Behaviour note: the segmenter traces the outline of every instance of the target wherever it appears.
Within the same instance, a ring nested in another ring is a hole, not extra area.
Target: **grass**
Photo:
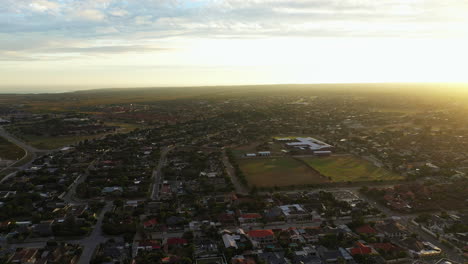
[[[20,137],[25,140],[28,144],[36,148],[41,149],[55,149],[60,148],[64,146],[71,145],[86,139],[92,139],[100,136],[104,134],[100,134],[96,135],[76,136],[58,136],[54,137],[46,136],[24,135]]]
[[[346,181],[356,182],[360,181],[399,180],[403,179],[403,177],[387,170],[376,166],[370,162],[352,155],[345,155],[341,156],[315,157],[300,158],[305,162],[325,176],[330,178],[334,182],[348,182]]]
[[[16,160],[14,161],[21,159],[25,154],[24,150],[15,144],[9,141],[2,137],[0,137],[0,157],[1,159],[12,160]]]
[[[131,123],[112,122],[111,122],[105,122],[105,125],[110,126],[116,126],[121,127],[116,131],[119,133],[127,133],[132,131],[136,129],[144,127],[144,125],[137,124]]]
[[[104,136],[111,133],[99,133],[101,134],[77,136],[76,135],[66,136],[54,136],[56,137],[48,136],[22,135],[21,134],[20,138],[32,146],[39,149],[55,149],[60,148],[64,146],[75,144],[81,141],[88,139],[88,140]],[[109,126],[117,126],[121,127],[116,130],[116,133],[126,133],[130,132],[135,129],[143,127],[141,126],[143,125],[127,123],[109,122],[104,123]]]
[[[289,157],[282,157],[280,158],[264,158],[242,159],[238,160],[239,165],[246,177],[249,183],[255,186],[262,187],[286,186],[297,185],[314,184],[328,182],[328,179],[327,179],[301,162]]]

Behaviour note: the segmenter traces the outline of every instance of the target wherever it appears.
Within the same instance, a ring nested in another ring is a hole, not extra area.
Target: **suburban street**
[[[236,193],[244,195],[250,194],[247,188],[244,185],[240,183],[236,175],[233,167],[228,158],[226,154],[226,150],[223,150],[223,163],[226,169],[226,171],[230,178],[233,184],[236,191]]]
[[[113,207],[112,201],[107,201],[99,216],[96,224],[91,234],[87,237],[83,239],[75,241],[68,241],[72,243],[77,243],[81,244],[84,248],[82,254],[78,263],[81,264],[89,264],[92,258],[93,253],[99,244],[107,241],[108,237],[104,236],[101,229],[105,213],[111,210]]]
[[[174,148],[173,146],[169,146],[162,149],[160,154],[160,158],[157,165],[152,174],[153,182],[151,193],[151,199],[154,200],[159,200],[159,195],[160,187],[162,180],[162,175],[161,171],[166,162],[166,158],[168,153]]]
[[[103,235],[102,230],[102,225],[105,213],[113,209],[113,205],[112,201],[107,201],[106,204],[101,211],[99,215],[96,223],[90,235],[84,238],[76,240],[57,240],[63,242],[74,244],[78,244],[83,246],[83,251],[78,263],[81,264],[89,264],[92,258],[94,252],[98,245],[105,242],[112,237]],[[21,243],[13,244],[9,244],[9,247],[14,248],[43,248],[46,244],[46,239],[42,238],[42,241]],[[47,239],[53,239],[52,237]]]

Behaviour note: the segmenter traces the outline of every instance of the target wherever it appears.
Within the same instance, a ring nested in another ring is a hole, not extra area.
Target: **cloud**
[[[108,46],[81,47],[73,47],[57,48],[53,48],[42,50],[45,52],[50,53],[87,54],[91,54],[95,55],[98,54],[102,55],[106,54],[131,53],[140,53],[145,52],[164,51],[169,49],[163,48],[154,47],[146,45],[132,45],[112,46],[106,45]]]
[[[83,9],[85,10],[80,10],[75,13],[76,16],[83,19],[87,20],[96,21],[103,21],[105,18],[106,17],[104,13],[96,9]]]
[[[45,0],[36,0],[29,4],[32,10],[40,12],[55,11],[56,11],[60,8],[60,4],[58,3]]]
[[[118,54],[135,53],[152,53],[173,50],[173,48],[167,48],[154,45],[144,44],[146,45],[130,45],[132,44],[123,45],[95,44],[91,46],[85,42],[77,43],[71,40],[58,42],[41,42],[33,44],[17,45],[13,42],[0,45],[0,61],[17,61],[40,60],[54,60],[78,58],[81,56],[105,56]]]
[[[128,15],[129,13],[128,11],[118,8],[114,9],[113,9],[109,11],[109,14],[113,16],[119,17],[123,17]]]
[[[148,0],[128,1],[106,0],[5,0],[0,7],[0,32],[3,40],[14,39],[17,45],[40,45],[43,41],[60,43],[66,39],[70,39],[76,43],[84,43],[87,48],[102,40],[110,41],[112,47],[122,43],[136,47],[141,46],[145,40],[162,40],[174,38],[258,38],[281,37],[387,37],[410,38],[428,37],[439,38],[456,38],[468,36],[467,24],[468,2],[456,0],[314,0],[200,0],[193,1],[177,0]],[[35,55],[40,48],[23,50]],[[30,36],[24,44],[19,43],[23,35]],[[83,54],[91,53],[91,49],[87,51],[82,50]],[[54,52],[44,48],[41,52]],[[150,48],[142,51],[153,52]],[[68,43],[63,47],[71,47]],[[0,51],[3,46],[0,41]],[[127,52],[123,49],[119,52]]]

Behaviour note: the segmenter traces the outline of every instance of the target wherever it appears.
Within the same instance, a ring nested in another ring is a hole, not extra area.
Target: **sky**
[[[468,82],[466,71],[468,53],[468,1],[462,0],[222,0],[2,0],[0,7],[0,91],[17,91],[24,89],[40,91],[114,87],[175,86],[300,83],[397,82]]]

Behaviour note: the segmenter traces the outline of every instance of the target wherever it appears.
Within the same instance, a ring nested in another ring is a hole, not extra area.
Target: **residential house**
[[[392,220],[379,224],[375,227],[387,237],[392,238],[403,238],[407,236],[407,231],[406,227],[405,227],[399,223],[393,220]]]
[[[244,214],[240,214],[242,215],[238,218],[240,224],[242,225],[247,224],[252,224],[260,222],[260,221],[262,218],[262,216],[260,214],[256,213],[248,213]]]
[[[265,247],[265,246],[273,244],[275,242],[275,238],[274,233],[272,230],[252,230],[247,233],[254,246],[261,247]]]
[[[150,230],[155,228],[158,224],[157,219],[155,218],[153,218],[148,220],[143,223],[143,226],[145,230]]]
[[[284,252],[262,252],[258,254],[258,257],[259,259],[267,264],[289,264],[291,263],[285,256]]]
[[[104,195],[118,196],[122,195],[123,191],[123,189],[122,187],[114,186],[112,187],[104,187],[101,192]]]

